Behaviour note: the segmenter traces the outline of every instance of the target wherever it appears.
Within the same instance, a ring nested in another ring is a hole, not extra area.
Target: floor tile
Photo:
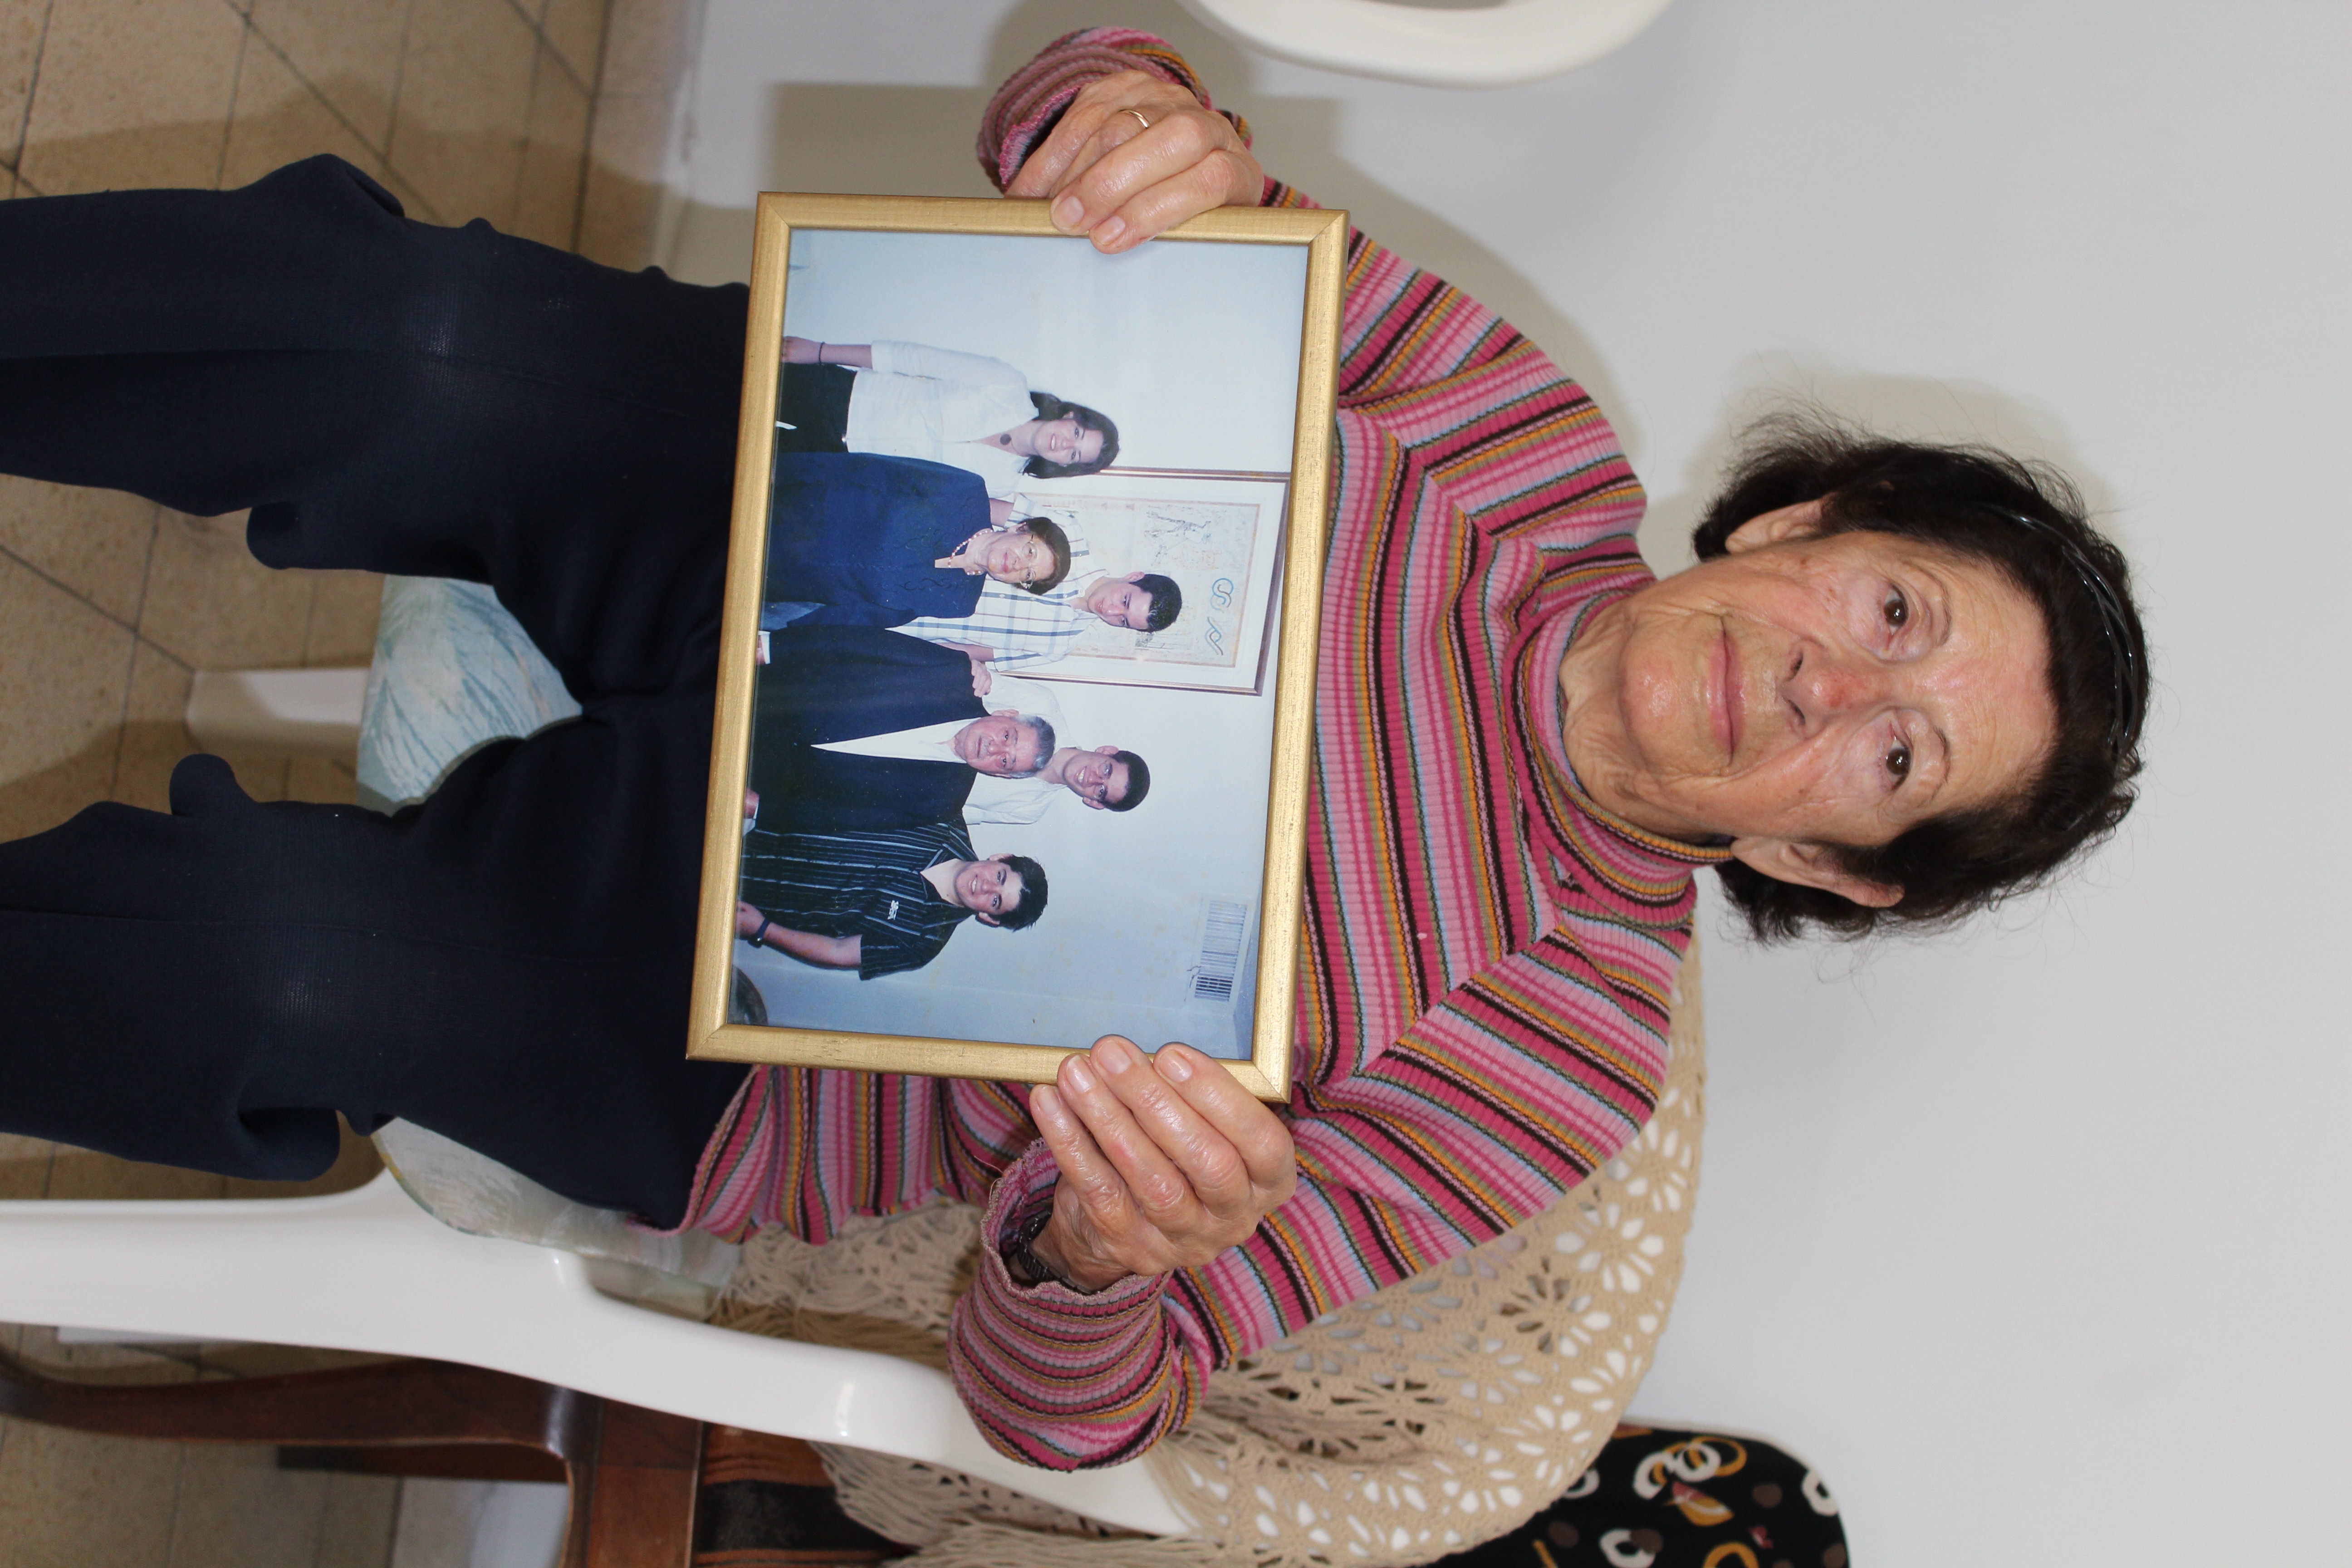
[[[575,243],[582,184],[582,168],[589,126],[589,96],[545,47],[541,49],[533,88],[527,139],[512,233],[568,250]]]
[[[384,581],[379,574],[355,571],[311,572],[313,596],[305,637],[304,664],[313,668],[362,666],[367,664],[373,657]]]
[[[661,195],[660,176],[673,102],[667,94],[656,95],[601,96],[596,100],[580,227],[579,251],[595,260],[631,270],[643,268],[652,260]]]
[[[153,502],[120,491],[82,489],[0,474],[0,545],[89,599],[107,614],[127,623],[137,619],[157,510]]]
[[[251,799],[259,803],[271,803],[288,799],[287,783],[289,759],[282,753],[272,752],[248,752],[228,747],[214,747],[209,752],[229,763],[239,788]]]
[[[249,42],[239,79],[219,182],[224,189],[242,186],[287,163],[321,153],[334,153],[373,174],[381,174],[382,162],[375,148],[364,142],[268,43],[257,37]]]
[[[423,193],[444,222],[457,225],[480,216],[503,228],[512,222],[538,36],[507,0],[414,0],[400,93],[387,161]]]
[[[25,118],[35,79],[42,37],[52,0],[0,0],[0,162],[13,167],[16,162]]]
[[[236,14],[218,0],[54,0],[20,167],[26,180],[47,194],[143,186],[212,187],[215,183],[245,27]]]
[[[26,1324],[23,1329],[16,1355],[37,1371],[75,1381],[118,1384],[183,1384],[198,1376],[194,1347],[62,1343],[55,1328]]]
[[[201,1358],[205,1372],[236,1377],[268,1376],[380,1363],[400,1358],[378,1354],[298,1346],[250,1343],[205,1347]]]
[[[8,1527],[0,1533],[0,1568],[165,1568],[182,1450],[173,1445],[101,1436],[14,1421],[0,1453],[0,1518]]]
[[[273,1447],[239,1445],[190,1446],[184,1450],[167,1568],[312,1568],[325,1507],[325,1477],[320,1473],[278,1469]]]
[[[409,0],[254,0],[250,12],[255,28],[282,53],[294,70],[336,109],[371,146],[381,152],[389,136],[410,10]]]
[[[142,641],[134,649],[110,795],[112,800],[157,811],[169,810],[169,778],[178,761],[197,749],[183,722],[193,675],[188,667]]]
[[[401,1482],[388,1478],[329,1475],[316,1568],[386,1568],[393,1550],[393,1533],[399,1505]]]
[[[618,95],[670,95],[681,71],[688,42],[688,30],[695,6],[690,0],[611,0],[602,76],[597,87],[600,93]]]
[[[275,571],[256,561],[245,547],[245,514],[196,519],[165,509],[162,511],[140,635],[195,669],[293,668],[303,664],[312,586],[310,574]]]
[[[548,44],[557,50],[580,83],[593,89],[597,82],[600,52],[603,47],[608,0],[546,0],[540,26]]]
[[[90,1151],[61,1148],[54,1159],[48,1194],[51,1201],[115,1199],[215,1199],[225,1195],[224,1178],[215,1174],[126,1160]]]
[[[281,798],[286,800],[334,805],[356,805],[356,758],[341,759],[305,755],[289,758]]]
[[[105,798],[113,770],[114,731],[120,723],[131,666],[131,640],[124,627],[8,555],[0,554],[0,838],[16,838],[58,825],[86,805]]]
[[[45,1197],[54,1145],[47,1141],[7,1133],[0,1133],[0,1200],[30,1200]]]

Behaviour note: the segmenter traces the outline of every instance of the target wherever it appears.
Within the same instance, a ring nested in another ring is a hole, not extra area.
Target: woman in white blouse
[[[992,497],[1010,497],[1023,478],[1061,478],[1095,472],[1113,462],[1118,447],[1116,426],[1097,410],[1031,390],[1024,374],[1000,360],[910,342],[840,343],[785,336],[777,417],[779,450],[865,452],[919,458],[961,467],[980,475]]]

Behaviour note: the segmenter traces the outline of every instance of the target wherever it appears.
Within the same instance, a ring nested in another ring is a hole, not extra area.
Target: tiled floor
[[[415,216],[450,224],[485,216],[501,227],[623,266],[643,265],[652,246],[656,183],[690,0],[0,0],[0,196],[155,185],[231,186],[320,151],[340,153],[389,185]],[[171,767],[194,748],[180,721],[194,670],[352,664],[367,659],[380,584],[362,574],[270,573],[244,551],[242,517],[191,518],[121,493],[79,490],[0,477],[0,839],[42,831],[101,799],[163,807]],[[387,1561],[397,1482],[276,1471],[268,1452],[100,1439],[0,1421],[0,1568],[380,1567]],[[0,1133],[0,1198],[262,1196],[288,1189],[155,1168]],[[0,1327],[0,1348],[82,1377],[180,1380],[317,1365],[318,1353],[249,1347],[205,1351],[60,1347],[47,1330]],[[257,799],[350,800],[350,760],[233,756],[243,786]],[[373,1153],[355,1139],[319,1189],[338,1191],[373,1173]]]

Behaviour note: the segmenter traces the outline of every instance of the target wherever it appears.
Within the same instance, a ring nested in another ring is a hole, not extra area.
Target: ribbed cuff
[[[1055,41],[1004,81],[984,111],[975,152],[983,170],[1000,191],[1009,184],[1031,153],[1048,137],[1072,100],[1093,80],[1128,69],[1143,69],[1184,89],[1208,108],[1214,108],[1197,77],[1177,50],[1155,36],[1132,28],[1097,27],[1076,31]],[[1246,144],[1252,137],[1245,120],[1229,111],[1221,111]]]

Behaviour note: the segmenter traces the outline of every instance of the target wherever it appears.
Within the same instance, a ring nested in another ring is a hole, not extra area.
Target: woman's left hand
[[[1139,69],[1097,79],[1077,94],[1045,142],[1031,154],[1006,190],[1007,196],[1051,199],[1053,221],[1066,233],[1086,234],[1105,255],[1124,251],[1181,222],[1221,205],[1256,205],[1263,193],[1264,171],[1231,123],[1174,84]]]
[[[1099,1290],[1131,1274],[1156,1274],[1201,1266],[1249,1237],[1264,1216],[1289,1199],[1297,1185],[1294,1142],[1282,1120],[1212,1059],[1186,1046],[1170,1045],[1150,1058],[1119,1037],[1105,1037],[1090,1051],[1064,1059],[1055,1085],[1031,1091],[1031,1112],[1061,1173],[1051,1219],[1032,1245],[1064,1280],[1082,1290]]]

